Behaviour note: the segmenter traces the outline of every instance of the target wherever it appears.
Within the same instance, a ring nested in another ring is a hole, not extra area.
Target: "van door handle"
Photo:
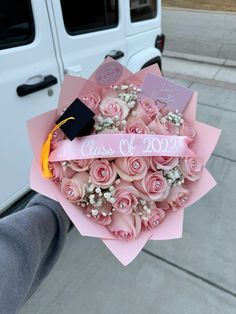
[[[107,57],[110,57],[116,60],[121,58],[124,57],[124,52],[119,50],[114,50],[112,51],[108,54],[104,57],[106,58]]]
[[[22,97],[27,95],[41,90],[49,87],[55,84],[57,84],[58,81],[56,77],[52,75],[48,75],[47,77],[46,75],[42,81],[43,82],[41,82],[34,84],[25,84],[18,86],[16,91],[18,96]]]

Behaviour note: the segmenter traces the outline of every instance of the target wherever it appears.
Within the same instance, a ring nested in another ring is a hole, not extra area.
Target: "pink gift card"
[[[166,107],[171,110],[178,110],[179,112],[183,112],[185,108],[188,104],[194,93],[194,92],[189,89],[177,84],[170,81],[162,77],[151,74],[147,74],[144,80],[142,87],[142,97],[145,96],[152,98],[160,109]]]

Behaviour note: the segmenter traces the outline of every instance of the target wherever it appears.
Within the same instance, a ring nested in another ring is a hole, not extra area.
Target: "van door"
[[[161,0],[130,0],[125,2],[125,9],[127,21],[126,27],[126,31],[128,36],[142,33],[155,29],[155,30],[161,27]]]
[[[126,65],[126,47],[125,32],[124,9],[124,2],[116,0],[77,1],[69,0],[51,0],[52,6],[51,15],[55,18],[55,22],[57,31],[61,57],[64,65],[65,73],[81,76],[87,78],[105,58],[105,56],[109,55],[116,59],[122,64]]]
[[[127,44],[127,65],[131,71],[135,72],[139,70],[144,66],[148,64],[149,65],[155,63],[161,64],[160,37],[161,39],[161,0],[126,0],[125,3],[126,24]]]
[[[32,156],[27,133],[26,125],[26,121],[34,116],[54,108],[57,104],[60,87],[60,81],[58,65],[56,60],[54,48],[47,11],[46,5],[44,1],[31,0],[9,0],[5,1],[0,1],[0,88],[1,102],[0,137],[0,172],[1,176],[0,201],[0,212],[25,192],[29,187],[29,172]]]

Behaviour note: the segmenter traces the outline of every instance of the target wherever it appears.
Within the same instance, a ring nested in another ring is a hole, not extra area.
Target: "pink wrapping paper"
[[[40,155],[41,149],[59,114],[72,103],[74,99],[78,97],[82,99],[83,95],[95,91],[99,91],[100,87],[96,81],[96,76],[94,72],[89,81],[78,77],[66,76],[61,91],[58,108],[31,119],[28,123],[29,136],[34,155],[34,160],[32,163],[30,179],[31,188],[41,194],[60,202],[65,211],[76,227],[83,236],[89,236],[101,238],[108,248],[123,265],[127,265],[136,257],[148,240],[163,240],[179,238],[182,236],[182,230],[184,214],[184,209],[169,213],[167,218],[156,229],[146,232],[142,232],[138,238],[130,242],[126,242],[116,239],[109,230],[87,218],[82,212],[64,198],[55,184],[42,176],[40,161]],[[214,149],[220,135],[220,130],[196,121],[197,93],[194,93],[189,103],[184,112],[184,117],[192,122],[197,131],[197,139],[192,148],[195,151],[201,156],[205,164],[206,164]],[[206,194],[209,190],[215,186],[216,182],[205,168],[201,176],[200,180],[191,184],[192,193],[186,205],[186,207],[194,203]],[[141,84],[147,73],[152,73],[156,75],[161,75],[158,66],[153,65],[142,70],[134,75],[122,66],[122,74],[118,79],[116,84],[126,80],[130,80]],[[105,63],[112,61],[108,58],[103,62]]]

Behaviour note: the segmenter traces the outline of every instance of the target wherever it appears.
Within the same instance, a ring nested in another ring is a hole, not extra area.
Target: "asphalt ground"
[[[164,7],[162,17],[162,28],[163,32],[166,36],[166,40],[165,51],[196,55],[200,57],[200,58],[205,56],[218,59],[225,61],[230,60],[236,60],[236,12],[225,12],[207,11],[183,9],[165,8]]]

